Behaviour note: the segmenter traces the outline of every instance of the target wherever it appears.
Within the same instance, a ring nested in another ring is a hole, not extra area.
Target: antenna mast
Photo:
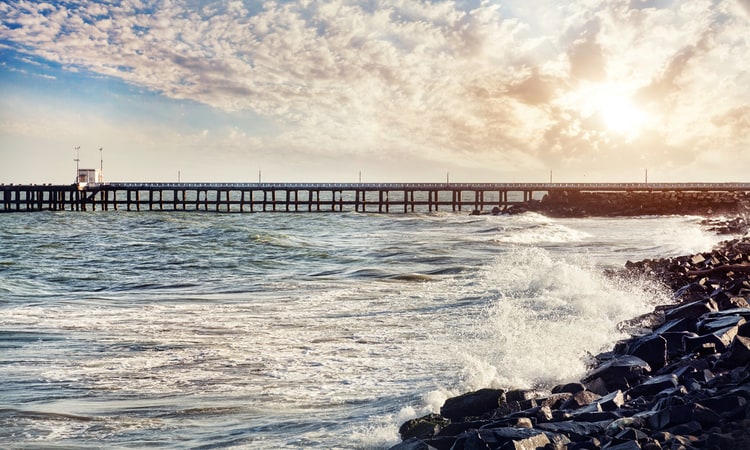
[[[103,147],[101,147],[99,148],[100,154],[100,166],[99,179],[98,181],[101,185],[103,182]]]
[[[76,146],[75,149],[77,153],[76,156],[77,157],[73,160],[76,162],[76,166],[75,183],[77,184],[79,181],[79,165],[80,157],[79,159],[80,153],[80,146]]]

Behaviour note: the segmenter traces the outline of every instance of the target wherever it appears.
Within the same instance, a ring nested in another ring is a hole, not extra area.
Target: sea
[[[401,214],[351,213],[69,212],[0,213],[0,447],[14,449],[124,448],[199,449],[385,449],[400,442],[398,428],[406,420],[438,411],[446,398],[481,388],[545,388],[582,378],[595,355],[628,335],[619,323],[673,301],[671,292],[653,282],[616,275],[626,262],[706,251],[725,238],[703,228],[700,217],[550,218],[531,213],[503,217],[447,212]]]

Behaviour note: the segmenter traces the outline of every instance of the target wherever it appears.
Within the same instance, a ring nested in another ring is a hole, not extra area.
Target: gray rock
[[[601,398],[600,395],[588,390],[580,391],[574,394],[560,406],[560,409],[569,410],[574,410],[590,404]]]
[[[667,332],[660,335],[666,340],[667,348],[667,355],[670,360],[685,355],[684,338],[693,338],[699,336],[695,332],[681,331],[679,332]]]
[[[661,409],[648,419],[648,423],[651,429],[656,430],[664,430],[674,426],[686,423],[694,420],[698,422],[703,426],[707,428],[719,423],[721,418],[718,414],[711,410],[693,402],[692,404],[667,406]]]
[[[479,429],[491,423],[488,419],[487,421],[471,421],[463,422],[451,423],[443,427],[435,436],[444,437],[451,436],[455,437],[470,430],[474,430]]]
[[[583,380],[585,385],[591,390],[598,393],[600,391],[594,391],[588,383],[592,383],[599,379],[608,393],[619,389],[626,390],[633,384],[637,384],[637,380],[645,374],[650,372],[651,368],[646,362],[639,358],[631,355],[625,355],[616,358],[600,366]]]
[[[628,441],[623,443],[612,445],[606,447],[607,450],[641,450],[641,446],[639,445],[637,441]]]
[[[750,337],[741,336],[737,335],[730,345],[727,352],[722,357],[720,361],[722,366],[735,367],[746,364],[750,361]]]
[[[551,392],[554,394],[563,393],[568,393],[573,394],[577,392],[585,390],[587,388],[581,383],[576,382],[574,383],[570,383],[562,385],[558,385],[552,388]]]
[[[614,411],[620,408],[625,402],[624,396],[621,390],[616,390],[602,397],[596,401],[600,406],[602,411]]]
[[[498,408],[499,404],[504,403],[505,390],[495,389],[482,389],[477,391],[468,393],[447,399],[441,408],[441,416],[451,419],[457,419],[466,417],[479,416],[485,413]]]
[[[737,334],[738,326],[734,325],[729,327],[723,328],[710,333],[694,337],[688,337],[684,338],[684,344],[686,353],[700,353],[701,347],[712,346],[715,348],[716,352],[724,352]]]
[[[652,396],[666,389],[675,388],[679,384],[677,375],[672,374],[666,374],[664,375],[656,376],[649,379],[643,383],[630,389],[627,393],[631,398],[643,396]]]
[[[568,436],[582,438],[588,436],[597,435],[603,433],[606,426],[612,421],[606,420],[599,422],[567,421],[546,423],[537,425],[537,429],[558,433],[562,433],[568,435]]]
[[[534,450],[540,447],[544,447],[551,442],[546,434],[538,430],[525,428],[500,428],[496,429],[485,429],[467,432],[463,444],[463,450],[470,450],[479,449],[483,450],[492,449]]]
[[[710,299],[704,299],[682,305],[670,310],[665,313],[665,320],[670,321],[678,319],[697,319],[703,315],[710,312],[717,311],[718,307],[714,301]]]
[[[390,450],[438,450],[438,449],[416,438],[412,438],[402,442],[394,446],[390,447]]]
[[[402,440],[407,440],[414,437],[422,439],[436,435],[441,429],[441,428],[450,422],[443,417],[436,414],[432,414],[407,421],[398,429]]]
[[[658,328],[653,331],[653,334],[662,335],[669,332],[693,332],[697,331],[695,319],[686,318],[681,319],[675,319],[667,321],[662,325]]]
[[[698,322],[697,329],[698,334],[703,334],[712,333],[723,328],[739,326],[745,323],[746,321],[744,317],[735,314],[714,316],[713,314],[709,314],[704,319]]]
[[[657,334],[651,334],[638,339],[632,344],[628,350],[628,354],[638,357],[647,362],[652,370],[656,370],[667,365],[667,340],[663,337]]]
[[[748,401],[742,396],[735,394],[729,394],[722,396],[718,396],[700,400],[699,403],[705,407],[710,409],[723,417],[731,417],[739,413],[744,412]]]

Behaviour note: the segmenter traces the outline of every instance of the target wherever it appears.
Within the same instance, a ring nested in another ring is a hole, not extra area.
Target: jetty
[[[149,183],[113,182],[109,183],[82,183],[66,185],[36,184],[28,185],[0,184],[0,212],[65,211],[105,211],[114,210],[139,211],[275,212],[350,212],[373,213],[448,212],[496,213],[534,209],[534,205],[549,203],[559,206],[577,202],[583,204],[594,199],[600,203],[619,204],[623,198],[637,198],[637,202],[651,204],[662,202],[725,205],[750,202],[750,183],[378,183]]]

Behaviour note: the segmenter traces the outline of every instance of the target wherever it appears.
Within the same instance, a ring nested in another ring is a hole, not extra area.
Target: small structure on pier
[[[98,179],[98,174],[96,169],[78,169],[76,183],[79,187],[96,185]]]

